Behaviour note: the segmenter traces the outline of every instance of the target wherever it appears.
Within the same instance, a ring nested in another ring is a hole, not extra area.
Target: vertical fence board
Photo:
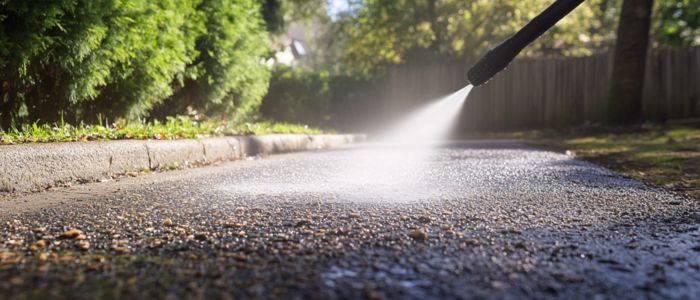
[[[534,58],[518,59],[488,83],[473,90],[462,111],[460,128],[464,131],[479,130],[503,130],[576,126],[591,122],[602,122],[606,116],[613,58],[611,52],[586,57],[566,58]],[[642,103],[646,119],[659,121],[683,118],[700,118],[700,47],[675,49],[653,49],[649,51]],[[377,102],[372,109],[382,109],[382,113],[373,110],[373,115],[396,117],[404,115],[412,108],[460,89],[466,81],[466,69],[470,65],[464,62],[445,61],[441,62],[394,66],[389,69],[385,80],[372,89],[371,95]]]
[[[528,58],[516,60],[506,69],[485,85],[474,89],[463,109],[461,120],[461,130],[502,130],[536,128],[546,128],[581,125],[587,122],[599,122],[604,120],[608,105],[608,92],[610,85],[613,58],[611,52],[584,57],[556,58]],[[647,61],[645,84],[642,101],[644,114],[649,120],[662,120],[684,118],[700,118],[700,47],[672,49],[650,49]],[[468,65],[463,62],[449,61],[390,67],[387,79],[375,94],[385,99],[376,99],[385,103],[386,115],[397,116],[404,112],[406,106],[415,106],[461,88],[466,81],[466,69]]]

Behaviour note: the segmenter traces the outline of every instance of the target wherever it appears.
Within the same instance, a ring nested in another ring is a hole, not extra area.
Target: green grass
[[[527,132],[515,134],[513,136],[532,144],[569,153],[575,157],[594,162],[637,179],[648,182],[700,199],[700,128],[685,126],[673,126],[669,127],[654,125],[646,125],[638,128],[626,128],[600,129],[587,132],[583,131],[555,132]]]
[[[289,134],[293,133],[304,134],[319,134],[324,132],[319,129],[297,124],[269,122],[261,122],[237,124],[213,121],[198,121],[188,117],[169,117],[165,122],[131,122],[121,121],[108,125],[98,125],[80,124],[76,126],[64,123],[54,124],[27,124],[5,131],[0,131],[0,144],[38,143],[53,142],[65,142],[99,140],[140,139],[173,140],[178,139],[194,139],[219,136],[262,134]]]

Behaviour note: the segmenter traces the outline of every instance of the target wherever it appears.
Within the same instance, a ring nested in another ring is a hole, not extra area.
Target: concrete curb
[[[50,187],[67,185],[76,182],[90,182],[130,172],[165,169],[217,161],[241,159],[251,156],[329,148],[364,141],[365,135],[318,135],[278,134],[276,135],[246,136],[211,138],[199,140],[176,140],[168,141],[146,140],[132,140],[37,144],[29,144],[0,146],[0,192],[27,192],[44,190]]]

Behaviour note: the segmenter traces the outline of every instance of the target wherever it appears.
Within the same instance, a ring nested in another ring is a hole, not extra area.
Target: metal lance
[[[490,50],[475,64],[470,69],[467,76],[470,84],[477,86],[484,84],[499,72],[505,69],[508,65],[521,51],[524,48],[531,43],[581,4],[585,0],[557,0],[532,20],[519,31],[496,47]]]

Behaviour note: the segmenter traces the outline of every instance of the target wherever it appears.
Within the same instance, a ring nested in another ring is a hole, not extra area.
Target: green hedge
[[[40,121],[51,122],[60,120],[89,121],[100,117],[137,119],[152,114],[172,114],[182,112],[188,106],[208,114],[232,115],[240,119],[249,118],[256,110],[267,88],[270,73],[261,61],[269,54],[266,32],[257,0],[62,0],[46,1],[0,0],[0,117],[0,124],[5,128],[14,124]]]
[[[277,66],[273,72],[268,93],[264,98],[260,111],[264,117],[285,122],[309,124],[315,126],[328,127],[331,120],[331,102],[330,77],[327,72],[319,72],[297,68],[291,68],[287,66]]]
[[[378,112],[377,107],[382,104],[377,99],[376,86],[381,85],[382,78],[369,79],[361,77],[337,74],[332,76],[328,73],[284,66],[279,66],[273,71],[268,94],[265,96],[260,110],[264,118],[277,120],[285,122],[307,124],[318,127],[348,130],[354,130],[353,126],[357,124],[357,117],[365,117],[372,112]]]

